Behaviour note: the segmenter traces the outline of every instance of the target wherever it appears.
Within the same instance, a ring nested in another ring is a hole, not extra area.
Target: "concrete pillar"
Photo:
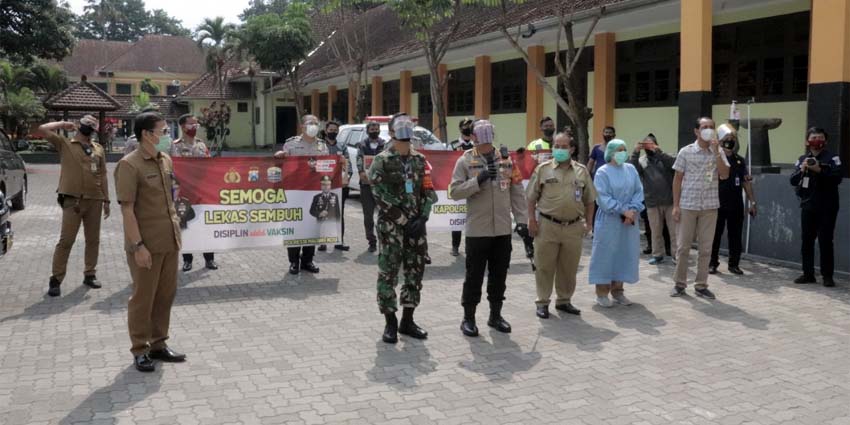
[[[601,137],[603,130],[606,126],[613,126],[614,122],[616,61],[616,35],[612,33],[601,33],[594,36],[594,70],[593,119],[594,123],[590,139],[593,143],[602,141]]]
[[[539,122],[543,118],[544,110],[544,90],[531,66],[527,66],[527,97],[526,102],[527,106],[526,123],[526,144],[542,136],[539,127]],[[546,54],[544,46],[528,46],[528,55],[531,63],[539,70],[545,73],[546,64],[545,61]]]
[[[479,119],[489,119],[491,108],[491,92],[492,88],[491,79],[492,69],[491,64],[491,60],[489,56],[479,56],[475,58],[475,90],[474,109],[475,117]]]
[[[679,133],[678,146],[682,147],[691,143],[695,140],[693,129],[694,123],[697,118],[711,115],[713,99],[712,90],[712,0],[688,0],[681,2],[680,10],[681,14],[681,69],[679,107]]]
[[[399,84],[400,88],[399,103],[399,111],[386,111],[387,114],[393,114],[397,112],[402,112],[411,113],[412,87],[412,71],[401,71]]]
[[[383,114],[382,107],[383,109],[383,84],[382,77],[378,76],[374,76],[372,79],[371,94],[372,94],[371,99],[371,115],[378,116]]]

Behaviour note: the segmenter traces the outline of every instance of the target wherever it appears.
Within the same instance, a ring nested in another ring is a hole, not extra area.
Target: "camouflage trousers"
[[[427,250],[426,240],[425,236],[415,239],[404,238],[404,226],[398,225],[390,221],[379,218],[377,225],[380,244],[379,261],[378,260],[379,272],[377,283],[377,301],[380,311],[384,314],[397,312],[399,301],[396,292],[399,270],[404,267],[404,280],[400,292],[400,302],[403,307],[417,307],[420,301],[420,294]]]

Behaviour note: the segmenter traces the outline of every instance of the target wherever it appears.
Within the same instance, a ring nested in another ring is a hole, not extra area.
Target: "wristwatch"
[[[131,245],[130,250],[131,253],[135,253],[136,252],[143,246],[144,246],[144,242],[141,240]]]

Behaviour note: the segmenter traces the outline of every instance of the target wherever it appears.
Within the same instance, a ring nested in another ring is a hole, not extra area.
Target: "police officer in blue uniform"
[[[799,284],[816,283],[814,267],[814,246],[815,240],[819,242],[821,274],[823,278],[823,286],[834,287],[835,283],[833,278],[834,266],[833,236],[839,208],[839,197],[838,186],[842,180],[842,164],[839,156],[832,154],[826,147],[828,136],[824,128],[812,127],[807,132],[806,147],[808,151],[797,160],[795,170],[790,179],[791,185],[795,187],[801,208],[802,242],[801,250],[803,274],[793,282]]]

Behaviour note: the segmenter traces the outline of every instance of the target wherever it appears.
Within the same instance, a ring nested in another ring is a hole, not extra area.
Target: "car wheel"
[[[26,206],[27,184],[25,180],[23,188],[17,197],[13,198],[12,203],[12,209],[17,210],[24,210]]]

